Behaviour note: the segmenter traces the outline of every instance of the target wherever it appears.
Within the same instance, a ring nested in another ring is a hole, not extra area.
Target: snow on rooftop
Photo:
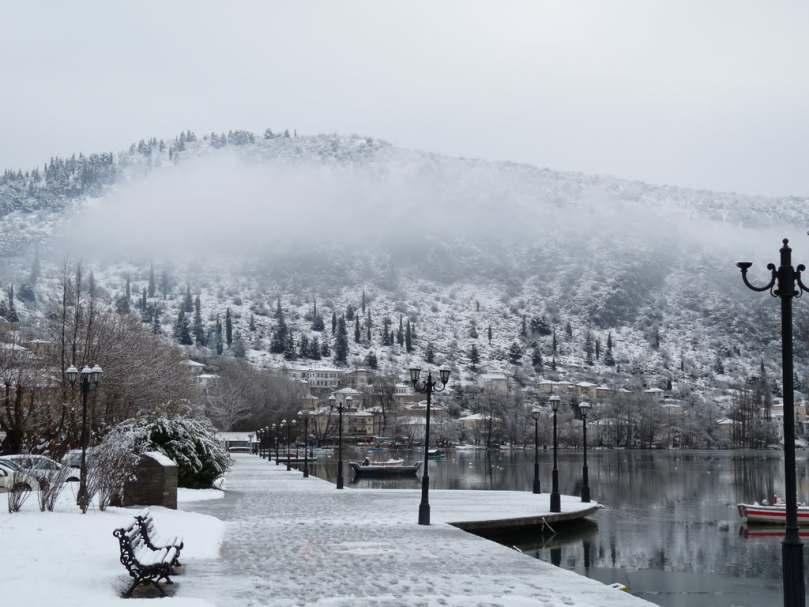
[[[177,463],[169,457],[158,451],[150,451],[143,453],[143,455],[152,459],[162,466],[165,467],[177,467]]]

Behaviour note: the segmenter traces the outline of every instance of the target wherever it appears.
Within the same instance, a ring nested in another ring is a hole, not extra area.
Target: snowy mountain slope
[[[229,309],[255,363],[280,366],[283,356],[268,353],[276,297],[280,297],[297,343],[303,335],[333,342],[330,316],[360,305],[363,288],[371,299],[372,344],[354,343],[352,322],[348,322],[350,360],[361,365],[373,350],[381,367],[396,371],[423,357],[432,342],[438,362],[452,365],[470,381],[484,370],[500,370],[532,378],[531,347],[536,342],[547,364],[553,356],[551,335],[522,335],[522,321],[544,317],[557,332],[559,375],[623,380],[600,360],[587,365],[584,342],[589,331],[603,348],[612,332],[618,368],[649,384],[686,379],[695,385],[734,379],[753,373],[762,357],[768,365],[776,362],[776,308],[771,300],[743,289],[733,262],[748,257],[760,264],[775,260],[781,235],[795,238],[796,257],[800,259],[809,207],[803,198],[773,199],[650,185],[607,177],[555,172],[524,165],[454,158],[398,148],[378,140],[358,136],[262,137],[240,131],[201,138],[184,134],[172,142],[144,141],[104,165],[99,179],[62,177],[51,189],[48,179],[7,171],[0,186],[0,237],[8,264],[5,280],[24,283],[31,253],[25,244],[37,241],[52,275],[65,254],[92,265],[109,305],[123,292],[124,276],[130,275],[134,294],[146,286],[150,262],[173,285],[159,301],[164,332],[169,334],[187,284],[200,297],[206,325]],[[399,345],[380,346],[384,317],[397,329],[400,315],[418,330],[412,354]],[[796,350],[803,364],[808,360],[809,322],[798,312]],[[329,335],[313,332],[306,318],[313,296],[318,299]],[[32,315],[46,306],[55,282],[44,277],[36,287],[38,304],[30,306]],[[526,354],[516,366],[508,359],[512,342]],[[473,371],[469,360],[474,343],[482,360]]]

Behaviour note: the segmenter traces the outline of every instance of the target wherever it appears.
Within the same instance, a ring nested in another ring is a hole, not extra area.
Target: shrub
[[[209,421],[200,419],[176,417],[164,417],[160,416],[125,420],[112,429],[105,439],[105,443],[109,441],[124,443],[129,441],[131,452],[139,455],[145,452],[154,450],[159,451],[176,462],[178,466],[178,484],[183,487],[198,488],[209,488],[215,479],[225,473],[231,464],[231,460],[226,448],[214,437],[215,429]]]
[[[70,468],[63,466],[54,471],[49,471],[45,478],[40,480],[40,488],[38,496],[40,511],[53,511],[55,506],[55,502],[62,491],[65,483],[70,473]]]
[[[31,491],[35,487],[30,487],[27,483],[28,478],[24,475],[15,471],[11,473],[10,486],[7,494],[8,504],[8,509],[9,513],[19,512],[23,505],[30,495]]]

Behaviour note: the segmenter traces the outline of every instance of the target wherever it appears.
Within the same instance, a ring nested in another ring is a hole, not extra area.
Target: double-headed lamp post
[[[430,525],[429,488],[429,477],[428,473],[429,457],[429,439],[431,404],[431,397],[434,392],[441,392],[446,388],[450,374],[449,369],[440,369],[439,376],[441,387],[437,387],[439,383],[432,379],[432,371],[428,372],[427,379],[422,382],[419,381],[421,369],[417,368],[410,368],[410,375],[411,382],[415,391],[426,394],[427,407],[426,408],[423,470],[421,482],[421,499],[419,507],[418,524],[423,525]]]
[[[276,466],[278,463],[278,427],[276,423],[273,423],[271,426],[272,429],[275,452],[275,456]],[[270,453],[269,459],[272,460],[272,456]]]
[[[583,433],[583,459],[582,478],[581,501],[584,502],[590,502],[590,494],[587,459],[587,416],[589,411],[592,407],[590,403],[582,400],[578,405],[582,421]]]
[[[90,389],[97,387],[101,379],[104,370],[97,364],[92,366],[86,365],[80,371],[72,364],[65,372],[71,386],[74,387],[78,377],[82,398],[82,419],[81,442],[80,475],[80,483],[77,501],[84,511],[88,503],[87,486],[86,453],[88,440],[87,421],[87,400]]]
[[[538,421],[541,414],[540,408],[536,406],[532,407],[531,415],[534,421],[534,444],[534,467],[533,490],[533,494],[541,494],[539,473],[538,452]]]
[[[291,436],[292,430],[296,425],[296,420],[292,419],[287,425],[287,430],[286,453],[286,467],[287,471],[291,471]]]
[[[560,399],[559,395],[552,395],[549,399],[553,414],[553,458],[552,481],[552,491],[550,497],[550,511],[556,513],[561,512],[558,476],[558,469],[557,450],[558,446],[557,435],[557,415]]]
[[[797,494],[795,460],[794,402],[793,381],[792,299],[801,296],[803,292],[809,292],[809,288],[802,282],[801,275],[807,268],[802,264],[793,269],[788,239],[784,238],[780,250],[780,265],[777,269],[771,262],[767,267],[771,274],[769,282],[763,286],[755,286],[747,279],[747,272],[752,265],[752,262],[740,262],[736,265],[741,271],[744,284],[751,289],[758,292],[769,291],[772,296],[781,298],[782,362],[783,384],[783,426],[786,508],[786,526],[785,535],[782,545],[782,566],[784,601],[785,607],[805,607],[805,598],[803,564],[803,548],[800,539],[797,518]]]
[[[337,401],[333,394],[329,398],[330,404],[334,407],[336,401],[336,406],[338,413],[338,454],[336,482],[336,489],[342,490],[344,487],[343,469],[342,448],[343,413],[347,405],[350,408],[352,398],[350,396],[346,397],[345,402],[341,401]]]
[[[298,416],[302,418],[304,423],[304,459],[303,478],[309,478],[308,457],[308,438],[309,434],[308,429],[309,415],[308,411],[302,410],[298,412]]]

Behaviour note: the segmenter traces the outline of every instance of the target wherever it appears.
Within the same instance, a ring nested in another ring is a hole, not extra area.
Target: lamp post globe
[[[550,497],[550,511],[556,513],[561,512],[561,503],[559,491],[558,466],[557,447],[558,449],[557,422],[557,415],[560,399],[559,395],[552,395],[549,399],[553,415],[553,458],[552,481],[552,491]]]
[[[590,502],[590,493],[588,469],[587,458],[587,416],[592,407],[590,403],[586,401],[581,401],[578,406],[582,420],[583,436],[583,459],[582,478],[581,501],[584,502]]]
[[[538,451],[538,420],[541,414],[541,410],[535,404],[531,411],[531,415],[534,421],[534,467],[533,490],[533,494],[540,494],[541,490],[539,474]]]

